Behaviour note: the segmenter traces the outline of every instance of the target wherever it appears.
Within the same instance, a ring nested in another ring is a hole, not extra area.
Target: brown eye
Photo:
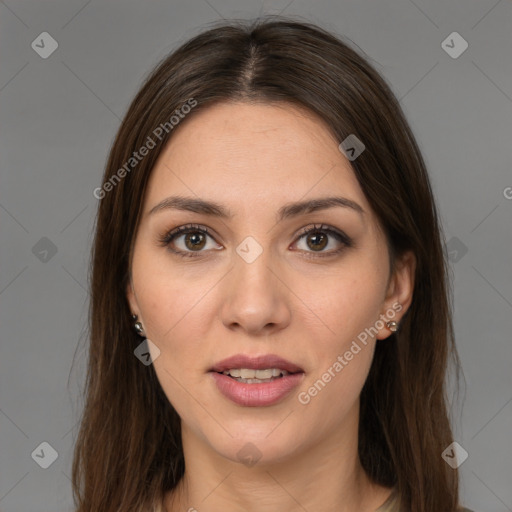
[[[223,247],[216,243],[213,237],[209,233],[207,228],[199,225],[188,225],[181,226],[165,234],[159,238],[160,245],[167,248],[171,252],[180,256],[189,257],[200,256],[210,251],[208,249],[219,250]]]
[[[309,253],[317,253],[318,256],[330,256],[339,253],[345,249],[353,246],[352,239],[342,232],[329,226],[323,225],[314,226],[305,228],[300,234],[297,243],[297,249]]]
[[[306,238],[308,247],[315,251],[322,250],[327,246],[328,242],[328,237],[324,233],[318,232],[309,234]]]
[[[184,242],[187,248],[191,250],[199,250],[204,247],[206,243],[206,239],[203,233],[199,232],[189,232],[184,237]]]

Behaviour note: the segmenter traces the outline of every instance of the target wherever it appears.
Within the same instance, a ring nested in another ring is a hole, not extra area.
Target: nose
[[[267,336],[286,328],[291,322],[290,292],[279,275],[278,271],[266,255],[267,251],[263,252],[255,261],[248,263],[240,257],[236,256],[233,270],[229,273],[228,278],[224,281],[223,300],[221,311],[221,319],[225,327],[231,330],[237,330],[251,336]]]

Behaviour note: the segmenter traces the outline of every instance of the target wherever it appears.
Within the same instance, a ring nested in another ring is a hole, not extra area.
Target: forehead
[[[201,111],[195,112],[178,127],[160,156],[152,172],[147,191],[148,202],[159,200],[167,193],[176,192],[196,195],[205,198],[225,199],[232,204],[236,199],[241,205],[258,198],[262,201],[292,201],[309,196],[324,195],[336,191],[368,207],[350,163],[338,148],[338,142],[324,122],[312,113],[289,104],[254,104],[233,102],[213,105]]]

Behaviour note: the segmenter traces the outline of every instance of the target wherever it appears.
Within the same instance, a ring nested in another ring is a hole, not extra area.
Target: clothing
[[[400,502],[398,493],[396,487],[390,495],[386,501],[375,512],[400,512]]]
[[[397,489],[395,488],[392,492],[389,497],[384,504],[379,507],[375,512],[406,512],[400,508],[400,501]],[[462,508],[460,512],[473,512],[466,508]]]

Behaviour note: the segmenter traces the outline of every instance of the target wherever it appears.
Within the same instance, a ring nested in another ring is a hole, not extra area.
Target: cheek
[[[159,355],[153,362],[154,369],[161,386],[169,401],[184,421],[194,422],[205,412],[199,407],[191,407],[191,396],[196,397],[204,375],[204,355],[208,339],[205,335],[209,330],[207,310],[212,307],[210,298],[207,293],[214,283],[206,284],[204,280],[190,280],[169,271],[169,266],[161,268],[153,264],[147,272],[141,269],[138,275],[134,268],[133,279],[142,316],[144,320],[147,338],[157,345],[160,351]],[[204,422],[209,419],[205,415]]]
[[[316,275],[314,280],[306,276],[300,277],[296,283],[295,290],[298,296],[308,298],[304,301],[314,314],[311,326],[322,324],[322,338],[333,348],[341,350],[355,338],[360,333],[375,323],[378,318],[385,295],[386,280],[387,276],[380,269],[380,265],[375,262],[369,262],[365,265],[363,261],[355,262],[351,265],[347,265],[335,272],[331,272],[327,275]]]
[[[378,320],[384,296],[387,276],[381,270],[379,263],[363,265],[364,260],[360,259],[358,263],[346,268],[328,278],[317,280],[315,287],[305,281],[304,290],[307,294],[315,312],[315,320],[310,326],[308,339],[317,341],[309,350],[313,356],[312,371],[300,390],[302,394],[298,396],[298,402],[308,410],[308,418],[313,418],[318,414],[325,418],[326,425],[341,421],[356,403],[369,371],[371,364],[376,341],[372,329]]]
[[[184,272],[183,268],[186,264],[178,265],[165,250],[149,248],[149,242],[144,239],[134,253],[132,272],[134,287],[137,292],[137,300],[148,337],[161,348],[173,344],[175,340],[180,339],[192,343],[199,337],[193,333],[198,333],[201,328],[201,324],[198,320],[197,311],[204,309],[208,302],[208,292],[215,284],[217,276],[206,272],[204,267],[195,266],[194,263],[188,263],[192,268]],[[204,314],[198,317],[205,319]]]
[[[314,373],[300,391],[297,397],[297,410],[301,416],[302,429],[316,430],[316,434],[320,439],[326,433],[336,429],[342,438],[345,427],[349,432],[352,425],[358,421],[359,396],[366,380],[371,364],[374,346],[369,344],[358,353],[354,355],[352,361],[339,362],[336,358],[332,358],[326,366]],[[321,418],[321,425],[318,424],[318,418]],[[341,366],[336,367],[336,363]]]

